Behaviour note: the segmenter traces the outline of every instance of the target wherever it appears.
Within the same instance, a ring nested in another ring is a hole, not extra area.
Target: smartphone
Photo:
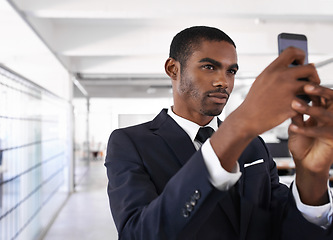
[[[304,64],[308,64],[308,55],[307,38],[306,36],[302,34],[286,33],[280,33],[278,36],[278,48],[279,54],[281,54],[283,50],[291,46],[302,49],[305,53],[305,57]],[[306,95],[298,95],[298,97],[308,103],[311,101],[310,97]],[[289,66],[292,67],[300,64],[296,61],[295,61]],[[297,80],[304,81],[310,81],[306,78],[301,78]]]

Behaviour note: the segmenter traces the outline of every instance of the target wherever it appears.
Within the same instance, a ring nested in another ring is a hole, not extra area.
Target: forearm
[[[297,187],[301,200],[304,204],[314,206],[318,206],[323,205],[329,202],[327,182],[328,182],[328,173],[314,173],[304,169],[296,167],[296,179]]]
[[[317,206],[312,206],[304,204],[301,200],[299,194],[298,190],[296,186],[297,185],[297,181],[295,181],[292,185],[292,189],[293,197],[294,197],[297,208],[302,214],[305,219],[312,223],[325,229],[332,223],[332,219],[333,203],[332,194],[330,190],[327,191],[327,195],[329,196],[329,203],[323,205]]]
[[[232,186],[234,186],[241,176],[243,174],[240,172],[240,168],[239,165],[236,161],[236,168],[231,172],[226,171],[221,165],[218,158],[215,153],[211,146],[210,141],[208,141],[203,144],[201,149],[204,161],[206,166],[209,173],[210,178],[209,176],[210,181],[214,187],[221,191],[225,191],[229,190]]]
[[[231,172],[235,167],[237,161],[244,150],[256,135],[251,132],[247,122],[243,120],[237,110],[228,116],[223,123],[211,138],[210,142],[214,151],[219,159],[221,165],[226,171]]]

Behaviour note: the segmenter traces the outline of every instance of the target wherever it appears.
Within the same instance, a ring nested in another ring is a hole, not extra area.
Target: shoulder
[[[118,139],[116,140],[123,139],[127,139],[136,138],[143,135],[149,131],[151,123],[151,121],[140,124],[123,128],[120,128],[113,131],[110,136],[110,141],[113,139]]]
[[[111,133],[110,138],[117,138],[129,136],[127,137],[131,138],[137,138],[137,137],[141,138],[148,134],[148,135],[151,134],[157,129],[169,118],[170,118],[167,113],[167,109],[163,109],[153,120],[139,124],[127,127],[121,128],[115,130]]]
[[[266,144],[264,140],[259,136],[257,136],[257,137],[253,139],[251,143],[250,143],[248,147],[251,148],[255,148],[257,150],[264,151],[262,152],[267,152],[267,153],[269,152]]]

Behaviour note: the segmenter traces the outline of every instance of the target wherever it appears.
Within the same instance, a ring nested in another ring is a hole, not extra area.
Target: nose
[[[213,83],[213,86],[216,87],[224,88],[224,89],[228,88],[228,84],[227,77],[226,78],[225,74],[219,74],[216,78]]]

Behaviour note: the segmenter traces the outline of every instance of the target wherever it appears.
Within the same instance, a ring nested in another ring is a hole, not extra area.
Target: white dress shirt
[[[197,150],[201,147],[203,158],[209,173],[211,179],[209,179],[213,186],[222,191],[226,191],[231,187],[238,181],[242,174],[240,170],[238,162],[237,161],[235,169],[231,172],[226,171],[221,165],[218,158],[215,153],[210,143],[208,140],[201,146],[201,143],[195,140],[196,135],[198,131],[201,126],[193,122],[176,115],[172,110],[170,106],[168,110],[168,115],[173,118],[182,129],[188,134],[194,145]],[[312,206],[306,205],[301,202],[297,188],[294,182],[292,189],[293,196],[294,196],[297,208],[308,221],[321,227],[326,228],[332,223],[333,207],[332,194],[330,190],[328,191],[330,202],[324,205],[320,206]],[[213,127],[215,132],[218,128],[218,124],[217,117],[214,117],[210,123],[205,126]]]

